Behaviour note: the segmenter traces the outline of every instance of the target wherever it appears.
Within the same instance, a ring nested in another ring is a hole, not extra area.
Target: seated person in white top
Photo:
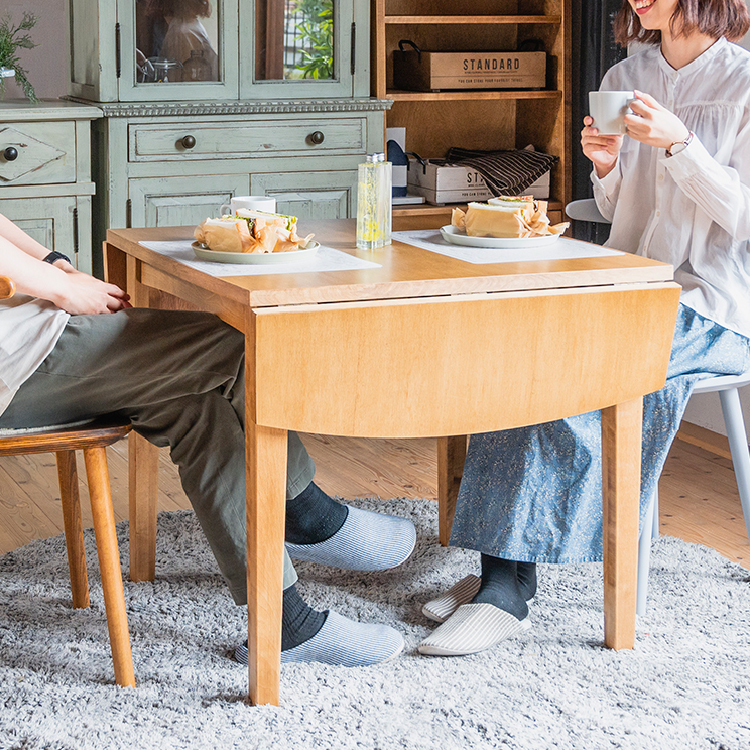
[[[636,40],[648,46],[607,71],[601,89],[636,92],[625,136],[601,135],[588,117],[582,132],[582,149],[593,164],[594,194],[602,214],[613,222],[608,246],[670,263],[682,290],[665,388],[644,398],[641,488],[641,514],[643,518],[693,386],[701,378],[742,373],[750,368],[750,53],[727,40],[742,38],[750,26],[745,0],[624,0],[615,22],[615,38],[624,45]],[[600,414],[596,412],[531,427],[471,436],[450,543],[481,551],[481,577],[466,578],[445,597],[425,605],[424,614],[444,623],[418,647],[424,655],[465,654],[491,647],[529,627],[527,603],[536,590],[536,563],[594,562],[602,559],[602,483]]]
[[[26,428],[70,422],[115,413],[130,418],[136,431],[157,446],[169,446],[183,487],[192,504],[236,604],[246,604],[245,446],[244,441],[244,336],[209,313],[132,309],[123,290],[76,270],[62,254],[50,252],[0,214],[0,275],[12,278],[18,292],[9,300],[0,301],[0,428]],[[411,554],[415,540],[415,529],[409,521],[338,504],[313,483],[315,467],[295,433],[289,433],[287,486],[286,547],[290,556],[352,570],[383,570],[400,564]],[[330,611],[318,612],[304,603],[295,588],[296,574],[287,554],[285,558],[281,662],[312,661],[349,665],[372,664],[396,655],[404,646],[400,634],[386,626],[353,622]],[[247,664],[247,644],[237,646],[236,657]]]

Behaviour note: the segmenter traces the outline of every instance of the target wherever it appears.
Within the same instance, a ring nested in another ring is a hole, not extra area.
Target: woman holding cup
[[[593,163],[594,194],[602,214],[613,223],[608,246],[673,264],[676,281],[683,286],[666,386],[644,399],[641,505],[643,519],[693,386],[702,377],[743,373],[750,363],[750,53],[729,42],[742,38],[750,26],[745,0],[625,0],[615,20],[615,36],[622,46],[638,40],[646,48],[610,69],[603,79],[602,91],[621,93],[629,110],[622,118],[624,134],[600,131],[592,117],[585,118],[581,141],[584,153]],[[487,649],[529,627],[528,602],[536,592],[536,562],[581,562],[602,560],[601,435],[599,411],[536,426],[471,436],[450,543],[481,551],[481,577],[469,576],[422,610],[426,616],[444,623],[419,645],[420,652],[432,655],[460,655]]]

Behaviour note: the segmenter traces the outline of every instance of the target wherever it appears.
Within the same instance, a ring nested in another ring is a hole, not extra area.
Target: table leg
[[[467,450],[467,435],[439,437],[437,441],[438,497],[439,507],[439,537],[441,545],[448,546],[455,512],[458,493],[463,473],[463,469]]]
[[[247,534],[249,696],[251,703],[279,705],[283,565],[286,483],[287,431],[259,426],[246,420]]]
[[[156,530],[157,510],[159,449],[137,433],[131,432],[128,438],[129,460],[129,535],[130,557],[130,581],[154,581],[155,572]]]
[[[640,397],[602,410],[604,588],[605,645],[616,650],[634,647],[637,583],[638,525],[640,490],[642,399]]]

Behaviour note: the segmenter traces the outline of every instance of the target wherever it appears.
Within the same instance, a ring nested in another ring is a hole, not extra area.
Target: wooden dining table
[[[592,257],[502,260],[477,265],[399,241],[372,252],[356,249],[354,221],[299,222],[324,245],[378,264],[361,270],[317,271],[314,260],[294,272],[249,276],[213,276],[145,246],[143,242],[192,240],[193,227],[109,230],[104,247],[108,279],[127,288],[134,305],[209,310],[246,335],[246,435],[249,700],[255,704],[278,704],[279,696],[287,431],[384,438],[437,437],[441,541],[448,541],[468,435],[547,421],[602,409],[604,549],[604,643],[614,649],[634,647],[642,398],[664,385],[679,294],[670,266],[630,254],[601,255],[598,246],[575,245]],[[130,512],[131,580],[151,580],[154,576],[158,450],[135,434],[130,445]],[[559,247],[575,241],[562,238]]]

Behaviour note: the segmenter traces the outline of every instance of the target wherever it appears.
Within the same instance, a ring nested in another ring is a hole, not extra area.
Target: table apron
[[[625,402],[661,388],[665,381],[680,289],[673,282],[593,288],[284,307],[254,309],[255,415],[256,424],[306,432],[373,437],[416,437],[476,433],[540,423]]]

